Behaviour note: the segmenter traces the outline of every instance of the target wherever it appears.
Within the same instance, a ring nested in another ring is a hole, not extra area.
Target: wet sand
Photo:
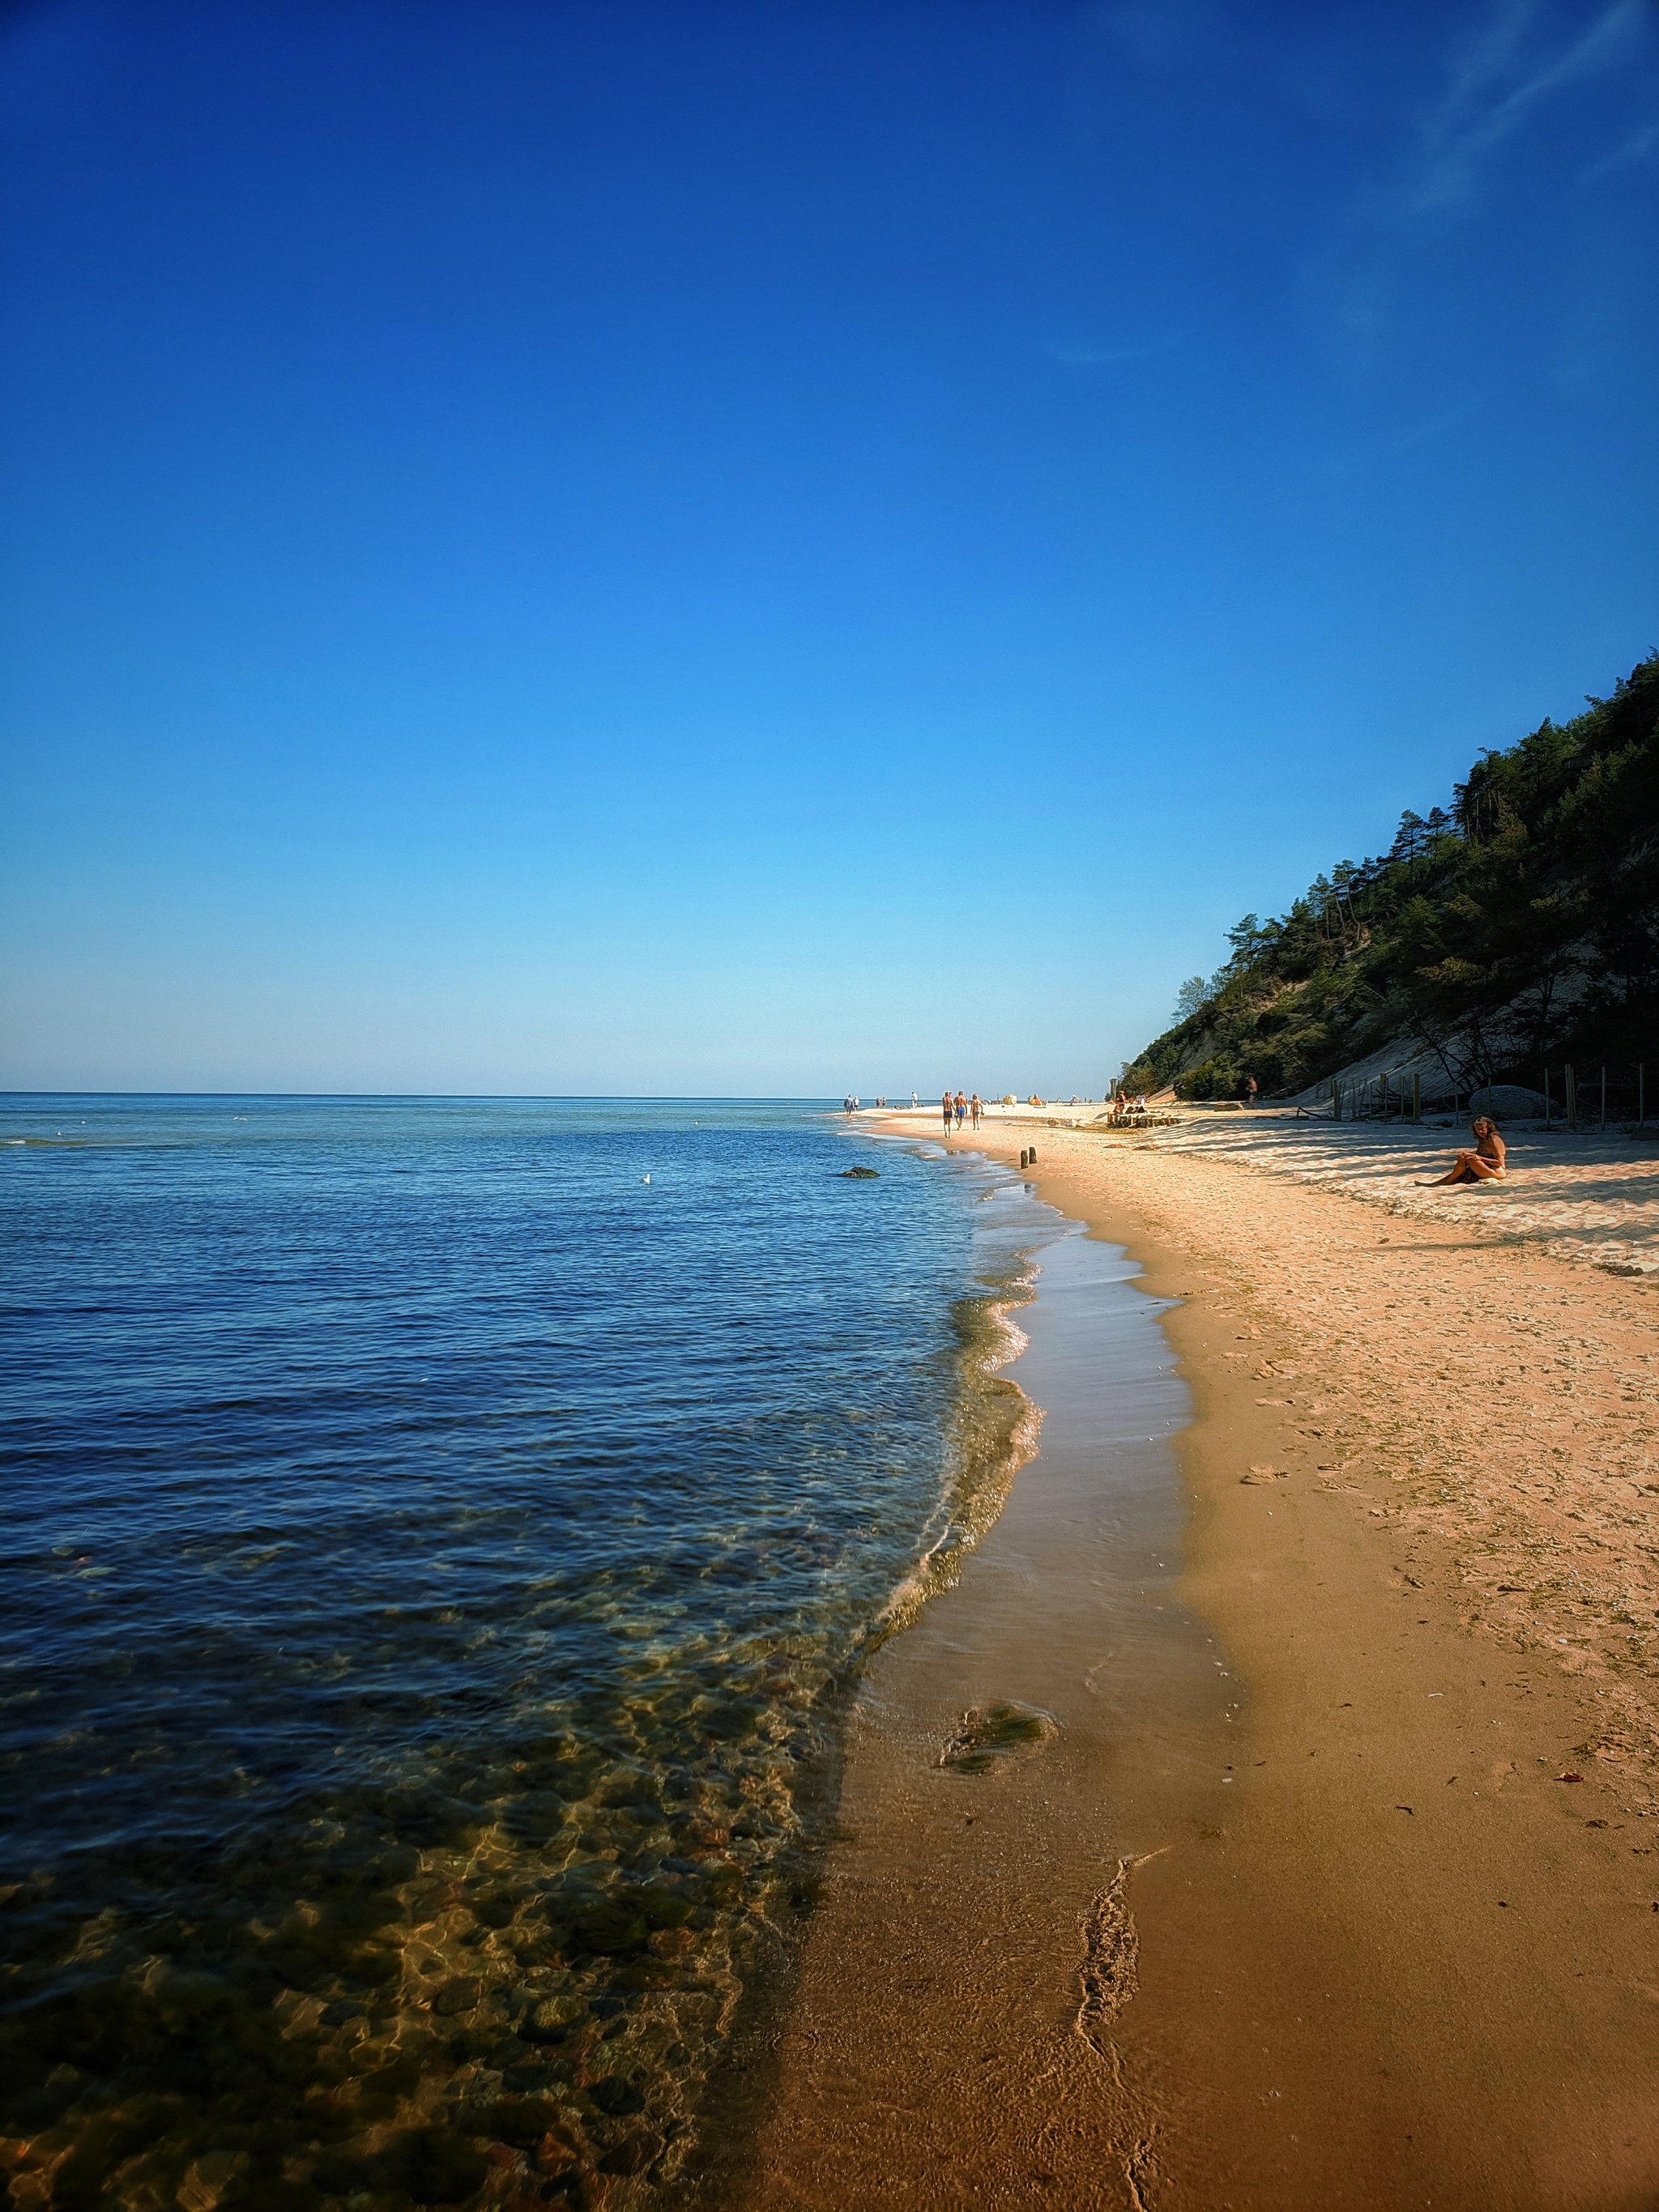
[[[1164,2208],[1636,2208],[1659,2205],[1659,1820],[1652,1662],[1659,1524],[1653,1488],[1653,1294],[1547,1257],[1501,1251],[1455,1224],[1387,1223],[1340,1194],[1077,1133],[1043,1132],[1036,1183],[1044,1198],[1144,1264],[1143,1290],[1180,1300],[1157,1325],[1141,1293],[1086,1278],[1089,1239],[1052,1248],[1016,1376],[1047,1411],[1040,1451],[963,1577],[871,1669],[850,1746],[842,1824],[781,2041],[745,2206],[1042,2204]],[[939,1763],[965,1711],[1016,1700],[1054,1717],[975,1773]],[[1161,1426],[1182,1417],[1181,1389],[1146,1328],[1176,1352],[1193,1403],[1173,1483]],[[1023,1133],[987,1131],[977,1148],[1007,1158]]]

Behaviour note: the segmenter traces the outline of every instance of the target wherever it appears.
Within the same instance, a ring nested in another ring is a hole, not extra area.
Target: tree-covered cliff
[[[1395,1042],[1430,1050],[1450,1091],[1506,1078],[1536,1085],[1544,1064],[1559,1060],[1659,1062],[1659,653],[1563,726],[1547,721],[1510,749],[1483,752],[1446,811],[1406,814],[1386,855],[1333,868],[1277,920],[1248,915],[1230,933],[1231,955],[1216,976],[1183,986],[1177,1021],[1125,1072],[1131,1090],[1176,1085],[1186,1097],[1230,1097],[1250,1073],[1267,1095],[1294,1092]]]

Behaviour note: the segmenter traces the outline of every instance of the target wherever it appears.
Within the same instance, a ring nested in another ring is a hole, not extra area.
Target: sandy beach
[[[1177,1365],[1131,1392],[1189,1391],[1172,1516],[1098,1428],[1099,1315],[1081,1292],[1040,1296],[1017,1377],[1047,1413],[1041,1450],[957,1585],[879,1656],[859,1702],[840,1829],[768,2089],[771,2112],[742,2201],[755,2207],[1057,2203],[1068,2206],[1637,2208],[1659,2203],[1659,1481],[1654,1291],[1636,1271],[1656,1246],[1653,1170],[1620,1139],[1520,1138],[1502,1192],[1418,1189],[1451,1133],[1236,1117],[1133,1139],[1059,1127],[1061,1115],[994,1122],[969,1144],[1004,1158],[1036,1141],[1040,1194],[1138,1264]],[[1030,1738],[969,1775],[940,1760],[955,1726],[999,1705],[1036,1715]],[[867,1125],[938,1140],[928,1114]]]

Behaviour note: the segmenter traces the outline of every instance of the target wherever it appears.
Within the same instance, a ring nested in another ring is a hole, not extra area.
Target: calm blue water
[[[1018,1397],[986,1377],[994,1293],[1039,1232],[1021,1191],[997,1170],[848,1139],[823,1109],[775,1104],[13,1097],[0,1103],[9,1364],[0,1721],[9,1907],[0,2131],[29,2138],[58,2204],[409,2205],[671,2187],[703,2082],[745,1983],[809,1899],[811,1824],[829,1801],[843,1698],[871,1632],[934,1545],[974,1526],[1006,1466]]]

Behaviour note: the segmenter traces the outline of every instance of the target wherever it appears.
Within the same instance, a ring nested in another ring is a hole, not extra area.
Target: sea
[[[1052,1216],[1007,1170],[918,1140],[871,1142],[826,1102],[11,1096],[0,1101],[7,1370],[0,1630],[1,2127],[15,2207],[395,2211],[425,2204],[657,2203],[678,2193],[737,2023],[787,1972],[834,1817],[842,1730],[863,1661],[959,1566],[1031,1445],[1033,1409],[1000,1375]]]

